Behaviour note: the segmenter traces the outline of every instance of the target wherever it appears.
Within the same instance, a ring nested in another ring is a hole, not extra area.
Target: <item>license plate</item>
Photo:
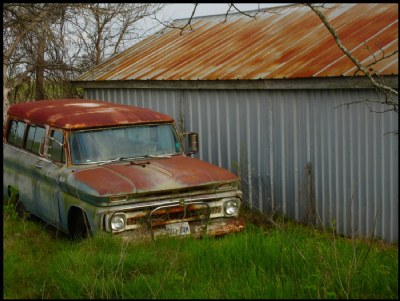
[[[190,234],[190,228],[188,222],[180,222],[182,223],[167,224],[166,227],[167,233],[171,236],[177,236],[186,235]]]

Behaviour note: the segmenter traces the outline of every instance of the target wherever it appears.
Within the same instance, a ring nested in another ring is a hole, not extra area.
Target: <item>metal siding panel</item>
[[[294,99],[295,95],[290,94],[287,101],[286,106],[287,106],[285,111],[287,112],[285,119],[287,124],[286,129],[286,145],[287,161],[286,166],[287,170],[286,175],[287,179],[286,192],[287,193],[286,200],[286,208],[288,216],[296,218],[295,213],[296,201],[298,205],[298,199],[296,199],[296,193],[295,189],[298,188],[296,181],[297,166],[295,164],[295,157],[299,150],[296,144],[294,144],[295,140],[296,115],[296,111]],[[286,158],[281,158],[284,160]]]
[[[372,130],[372,135],[374,143],[373,146],[373,154],[374,152],[373,161],[373,170],[372,174],[373,178],[373,188],[374,186],[373,194],[374,210],[374,214],[376,214],[377,221],[375,225],[375,233],[380,233],[381,231],[380,214],[381,216],[381,200],[380,189],[379,189],[381,185],[380,180],[382,176],[380,172],[381,167],[380,156],[381,156],[379,151],[380,149],[379,145],[381,144],[381,137],[380,133],[378,115],[377,117],[375,113],[372,118],[374,126]],[[380,173],[380,177],[376,176]]]
[[[267,112],[261,105],[266,102],[261,102],[261,97],[260,93],[256,91],[255,103],[251,107],[252,111],[251,116],[252,125],[251,126],[254,130],[254,135],[250,142],[253,147],[251,149],[251,155],[256,161],[255,167],[252,173],[253,175],[255,207],[259,209],[262,213],[264,208],[263,204],[263,200],[267,201],[267,197],[264,197],[263,190],[264,185],[263,182],[267,170],[265,164],[263,164],[264,159],[266,156],[261,151],[266,149],[265,141],[268,139],[267,132],[268,131],[262,132],[263,125],[266,119],[261,117]]]
[[[274,114],[273,113],[273,102],[272,97],[266,99],[268,99],[268,131],[269,137],[268,141],[269,145],[269,148],[264,148],[268,150],[269,150],[269,166],[270,182],[269,180],[270,188],[270,208],[269,206],[270,212],[273,212],[275,205],[276,200],[275,199],[275,186],[272,184],[275,183],[275,173],[274,169],[275,167],[274,160],[274,156],[275,150],[274,145],[273,134],[275,129],[275,125],[273,119]]]
[[[223,99],[223,103],[224,107],[222,111],[225,112],[225,126],[226,124],[225,131],[226,143],[224,144],[226,148],[222,153],[226,154],[227,160],[226,165],[222,165],[225,166],[230,170],[232,170],[232,166],[231,145],[231,135],[230,130],[232,126],[232,118],[230,118],[229,111],[229,106],[230,108],[229,102],[228,95],[225,91]]]
[[[309,184],[310,180],[314,182],[316,181],[315,172],[317,165],[315,161],[311,159],[312,152],[310,146],[311,141],[310,138],[311,125],[309,111],[309,96],[302,91],[300,91],[295,97],[296,109],[295,107],[296,119],[295,129],[297,132],[297,142],[294,148],[295,154],[295,164],[297,179],[297,187],[295,193],[297,194],[298,204],[298,215],[297,219],[301,220],[305,219],[311,222],[314,220],[313,213],[319,206],[315,203],[315,197],[316,185],[310,185],[312,188],[311,195],[309,195]],[[310,164],[310,176],[308,173],[308,167]]]
[[[207,122],[205,123],[206,129],[206,133],[207,143],[204,145],[207,146],[207,160],[215,164],[215,158],[213,150],[214,143],[212,143],[212,139],[214,134],[212,131],[214,121],[211,117],[211,104],[212,100],[211,97],[205,97],[203,96],[202,98],[204,102],[205,101],[206,105],[205,116],[203,113],[202,118],[206,117]],[[199,92],[203,95],[202,91]]]
[[[372,167],[373,159],[373,154],[372,147],[370,147],[373,143],[374,139],[371,139],[372,135],[372,129],[373,129],[371,120],[373,119],[371,116],[370,118],[366,118],[365,123],[365,128],[367,129],[365,147],[366,145],[366,159],[364,163],[366,167],[366,222],[365,227],[367,236],[371,236],[371,230],[370,225],[373,225],[374,221],[373,212],[374,210],[372,201],[373,197],[372,195],[374,187],[373,184],[373,171]]]
[[[236,133],[238,133],[237,146],[237,154],[239,166],[239,174],[243,183],[242,188],[247,197],[247,201],[251,208],[253,204],[252,199],[252,195],[250,192],[251,188],[249,185],[248,179],[249,175],[248,170],[248,163],[246,142],[247,130],[246,126],[248,119],[248,114],[246,108],[246,103],[244,99],[241,99],[240,95],[236,92],[234,92],[234,96],[236,104],[235,110],[236,120]]]
[[[390,194],[389,198],[390,206],[390,221],[392,221],[387,223],[390,227],[390,235],[385,237],[390,241],[394,241],[398,240],[398,211],[399,213],[398,202],[399,197],[398,194],[398,136],[391,135],[390,144],[390,151],[389,155],[390,167]],[[398,114],[392,113],[390,115],[390,125],[392,126],[398,124]],[[393,128],[388,128],[389,132],[393,131]]]
[[[246,171],[247,178],[246,179],[249,190],[248,195],[249,193],[249,202],[251,207],[255,206],[254,205],[254,198],[253,200],[254,192],[254,188],[252,178],[252,163],[253,159],[251,155],[251,141],[256,141],[251,139],[252,137],[252,133],[250,124],[251,120],[250,107],[249,101],[245,101],[241,96],[243,107],[243,111],[245,114],[244,118],[245,122],[244,124],[245,128],[245,132],[243,136],[243,144],[242,149],[244,153],[245,162],[244,167]]]
[[[385,221],[390,220],[393,213],[394,209],[398,212],[397,207],[394,203],[392,206],[391,201],[395,196],[398,200],[398,195],[396,196],[391,194],[392,191],[390,186],[395,185],[392,181],[393,179],[390,173],[385,171],[390,171],[393,173],[394,170],[392,169],[393,163],[393,155],[395,155],[390,152],[393,148],[394,141],[398,141],[393,136],[393,134],[385,134],[384,141],[383,145],[390,145],[393,147],[391,148],[386,147],[384,150],[385,152],[384,157],[385,165],[384,169],[386,178],[384,184],[385,182],[385,187],[383,188],[385,193],[385,218],[384,216]],[[384,131],[386,133],[392,132],[391,125],[395,124],[393,121],[393,117],[395,114],[391,112],[389,118],[385,118]],[[384,237],[389,237],[393,238],[392,235],[392,231],[390,223],[385,222],[385,233]],[[398,166],[397,164],[394,166]],[[398,220],[397,218],[394,220]],[[396,231],[396,229],[393,230]]]
[[[291,99],[291,107],[293,108],[292,115],[292,119],[293,123],[292,127],[293,139],[293,146],[290,148],[293,152],[293,163],[294,169],[293,173],[294,177],[294,195],[291,197],[294,202],[293,207],[293,212],[292,216],[294,216],[296,220],[300,219],[299,215],[300,199],[299,201],[300,196],[299,185],[301,174],[299,174],[302,169],[299,166],[299,154],[302,150],[299,144],[300,137],[300,132],[301,128],[297,118],[297,114],[302,107],[298,105],[301,102]]]
[[[281,101],[279,108],[280,126],[280,130],[277,134],[281,136],[280,152],[275,153],[279,156],[277,162],[277,166],[281,171],[281,186],[277,188],[281,191],[281,202],[282,206],[281,209],[284,215],[286,212],[286,189],[287,185],[286,180],[286,162],[285,158],[287,157],[286,135],[285,118],[285,101]]]
[[[352,117],[349,124],[350,150],[349,158],[350,162],[349,164],[351,169],[350,171],[351,193],[351,202],[349,218],[350,218],[350,226],[351,236],[354,237],[359,231],[358,224],[359,214],[358,216],[359,204],[360,201],[358,193],[359,179],[357,172],[360,168],[358,159],[357,158],[358,156],[362,156],[361,152],[359,148],[360,142],[357,133],[359,121],[359,116],[360,110],[352,107],[351,109],[353,112]]]
[[[311,131],[310,136],[312,137],[311,141],[312,145],[321,145],[321,148],[313,148],[312,156],[314,164],[314,171],[313,176],[315,185],[314,194],[314,199],[317,221],[325,225],[327,218],[327,207],[323,201],[326,197],[326,181],[325,177],[326,163],[325,157],[326,149],[326,143],[323,142],[327,135],[324,132],[324,128],[321,123],[324,118],[324,112],[316,108],[319,104],[316,100],[316,95],[310,95],[309,104],[307,108],[307,120],[313,119],[314,123],[309,123],[311,128],[308,132]],[[311,161],[308,155],[306,159]],[[318,110],[318,114],[314,113]],[[310,145],[310,141],[306,144]]]
[[[221,101],[217,100],[215,102],[215,119],[216,123],[215,127],[216,131],[215,136],[216,134],[216,141],[218,142],[218,146],[216,149],[216,161],[218,166],[224,166],[222,165],[222,161],[221,150],[222,146],[221,141],[222,143],[221,130],[221,125],[222,121],[220,117],[221,117],[220,112],[220,102]],[[226,164],[223,165],[226,166]]]
[[[235,123],[233,129],[232,127],[234,137],[235,137],[233,146],[235,151],[233,155],[233,159],[237,167],[236,166],[238,176],[242,179],[242,189],[244,189],[244,194],[245,192],[247,197],[247,191],[246,193],[247,188],[243,180],[244,175],[243,172],[242,164],[241,139],[242,136],[241,131],[242,128],[240,114],[239,101],[236,94],[234,94],[233,97],[234,102],[233,103],[233,114],[230,116],[234,117]]]
[[[341,234],[342,233],[349,235],[349,231],[348,226],[349,222],[348,215],[348,211],[350,207],[351,199],[351,194],[349,191],[348,182],[349,184],[349,173],[348,154],[350,154],[349,149],[349,129],[348,112],[342,112],[338,111],[338,115],[340,112],[342,116],[341,130],[338,132],[341,137],[341,151],[340,155],[341,167],[339,164],[339,170],[341,179],[340,184],[343,188],[342,193],[339,197],[341,201],[342,209],[342,219],[344,220]],[[345,99],[346,95],[342,95],[342,90],[340,90],[340,94],[335,99]],[[340,109],[344,110],[343,106],[342,108],[337,109],[340,110]]]
[[[212,159],[210,155],[210,143],[209,138],[210,140],[209,129],[209,114],[207,114],[208,104],[207,105],[208,99],[203,99],[201,96],[201,91],[196,92],[198,93],[199,100],[197,104],[198,108],[198,118],[200,126],[199,129],[201,129],[200,133],[201,137],[202,145],[203,156],[199,157],[203,160],[207,160],[205,161],[211,162]]]
[[[273,174],[274,172],[274,181],[272,184],[274,191],[274,205],[272,210],[277,210],[282,211],[281,201],[282,199],[282,189],[281,191],[282,183],[282,173],[283,167],[280,160],[280,155],[285,151],[281,146],[281,142],[282,138],[280,134],[282,126],[281,125],[281,115],[279,110],[280,106],[281,97],[279,97],[280,93],[277,90],[272,101],[272,120],[273,126],[272,139],[271,143],[274,150],[273,153],[272,161],[274,165]]]
[[[261,114],[261,108],[260,103],[259,94],[257,94],[257,99],[254,107],[255,111],[252,115],[252,121],[256,124],[252,127],[256,129],[255,139],[257,146],[256,148],[252,147],[252,157],[257,159],[257,164],[255,172],[255,186],[256,201],[256,206],[262,213],[263,209],[262,202],[263,198],[262,187],[262,182],[263,178],[261,174],[262,168],[262,164],[261,151],[262,149],[261,145],[264,140],[261,136],[261,127],[262,123]]]
[[[199,96],[199,91],[195,91],[194,95],[193,110],[195,112],[193,118],[194,116],[194,124],[193,131],[197,131],[199,135],[200,146],[199,157],[202,160],[206,160],[204,155],[204,146],[205,138],[207,137],[204,137],[206,133],[203,130],[203,120],[201,117],[201,100]]]
[[[365,125],[367,119],[367,115],[366,108],[358,108],[359,113],[359,117],[357,121],[358,129],[356,134],[357,140],[356,146],[358,146],[357,153],[358,153],[357,160],[358,165],[356,183],[358,187],[358,230],[361,235],[366,235],[366,210],[367,204],[366,200],[367,194],[364,188],[367,183],[366,159],[367,155],[367,149],[362,145],[362,141],[366,142],[368,134],[367,129]]]
[[[318,203],[315,202],[315,191],[318,186],[318,179],[315,175],[316,163],[311,160],[311,158],[313,155],[314,148],[311,147],[311,133],[313,126],[314,128],[315,123],[311,123],[310,108],[310,101],[309,96],[307,102],[303,105],[305,110],[305,118],[302,116],[299,117],[299,125],[304,124],[304,120],[309,120],[309,122],[306,122],[306,128],[305,132],[299,137],[306,137],[305,144],[305,152],[304,156],[306,161],[312,164],[312,180],[311,184],[315,183],[313,189],[311,196],[308,196],[311,198],[313,209],[313,216],[314,222],[317,222],[314,215],[319,209]],[[299,91],[301,94],[302,98],[307,99],[307,97],[303,91]]]
[[[389,197],[390,188],[388,184],[391,181],[388,177],[388,173],[384,172],[386,170],[390,170],[390,166],[388,165],[389,161],[387,158],[389,158],[388,153],[389,149],[384,145],[390,144],[389,137],[384,135],[382,138],[382,142],[380,152],[381,150],[382,172],[382,185],[381,189],[382,197],[382,236],[384,237],[389,235],[391,229],[388,229],[388,225],[387,221],[390,217],[390,212],[388,209],[390,208]],[[386,118],[381,118],[382,124],[382,131],[385,131],[387,122]]]
[[[229,115],[227,110],[228,106],[228,101],[227,94],[223,91],[219,91],[219,96],[216,100],[216,114],[218,121],[216,128],[216,140],[219,145],[217,149],[217,155],[219,166],[224,166],[230,169],[232,165],[230,154],[230,132],[229,134],[230,120]]]
[[[332,202],[335,202],[335,213],[336,230],[338,233],[342,233],[342,227],[341,223],[337,222],[336,221],[340,220],[340,214],[341,214],[340,210],[342,206],[340,198],[341,193],[340,190],[341,187],[339,182],[341,178],[340,175],[340,169],[339,165],[340,159],[341,141],[339,132],[341,128],[342,122],[341,117],[343,116],[337,114],[335,111],[334,116],[333,133],[335,150],[334,157],[334,176],[333,183],[334,191]]]

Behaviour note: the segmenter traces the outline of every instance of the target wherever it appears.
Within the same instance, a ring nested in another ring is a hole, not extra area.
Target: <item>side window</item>
[[[42,142],[45,135],[45,128],[33,125],[29,125],[28,130],[27,138],[26,140],[25,149],[26,149],[34,153],[39,154],[41,143]]]
[[[7,142],[13,145],[21,147],[23,146],[24,135],[26,127],[26,125],[24,122],[12,120],[10,124],[7,136]]]
[[[55,161],[64,163],[65,161],[65,156],[63,148],[63,132],[60,130],[51,130],[50,133],[50,137],[48,144],[48,149],[47,154],[50,158],[51,159]]]

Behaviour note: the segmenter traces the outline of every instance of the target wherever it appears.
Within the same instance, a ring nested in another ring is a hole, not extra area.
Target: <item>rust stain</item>
[[[173,122],[174,120],[170,116],[144,108],[91,100],[66,99],[60,100],[50,100],[34,101],[27,103],[16,104],[10,107],[8,114],[19,119],[34,120],[38,124],[47,125],[69,129],[86,128],[102,126],[132,124],[136,124],[154,122]]]
[[[244,229],[245,225],[243,218],[237,218],[239,219],[231,220],[226,220],[226,222],[219,224],[214,225],[210,225],[207,230],[208,230],[208,234],[212,236],[220,236],[225,235],[229,233],[233,233],[242,231]]]
[[[144,168],[140,166],[125,164],[111,164],[99,167],[99,166],[74,172],[74,179],[84,184],[93,191],[102,196],[117,194],[127,194],[151,192],[156,192],[179,189],[186,187],[196,187],[199,185],[207,185],[213,183],[218,183],[228,181],[235,181],[238,177],[228,171],[217,167],[207,162],[194,158],[190,158],[183,156],[175,156],[170,158],[154,160]]]
[[[193,31],[180,34],[180,30],[167,28],[163,34],[156,34],[140,42],[122,53],[81,76],[77,81],[127,80],[218,80],[288,78],[339,76],[346,75],[353,65],[339,49],[333,38],[315,14],[307,7],[298,4],[280,8],[279,13],[271,13],[272,9],[261,13],[254,19],[238,14],[229,16],[227,22],[221,23],[222,16],[195,18],[192,25]],[[341,3],[339,4],[328,4],[328,9],[321,9],[338,33],[344,44],[361,61],[371,61],[373,53],[385,48],[398,40],[398,3]],[[398,56],[394,55],[384,60],[377,65],[382,74],[398,74]],[[365,42],[370,48],[369,52],[359,46]],[[182,24],[183,20],[178,20],[176,25]]]

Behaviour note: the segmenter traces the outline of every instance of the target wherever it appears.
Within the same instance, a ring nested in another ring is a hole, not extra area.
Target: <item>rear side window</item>
[[[13,145],[21,147],[23,146],[24,136],[25,131],[26,127],[26,123],[20,121],[12,120],[10,124],[10,125],[7,137],[7,142]]]
[[[42,142],[45,135],[45,128],[33,125],[29,125],[26,143],[24,148],[34,153],[39,154],[40,152],[41,142]]]

